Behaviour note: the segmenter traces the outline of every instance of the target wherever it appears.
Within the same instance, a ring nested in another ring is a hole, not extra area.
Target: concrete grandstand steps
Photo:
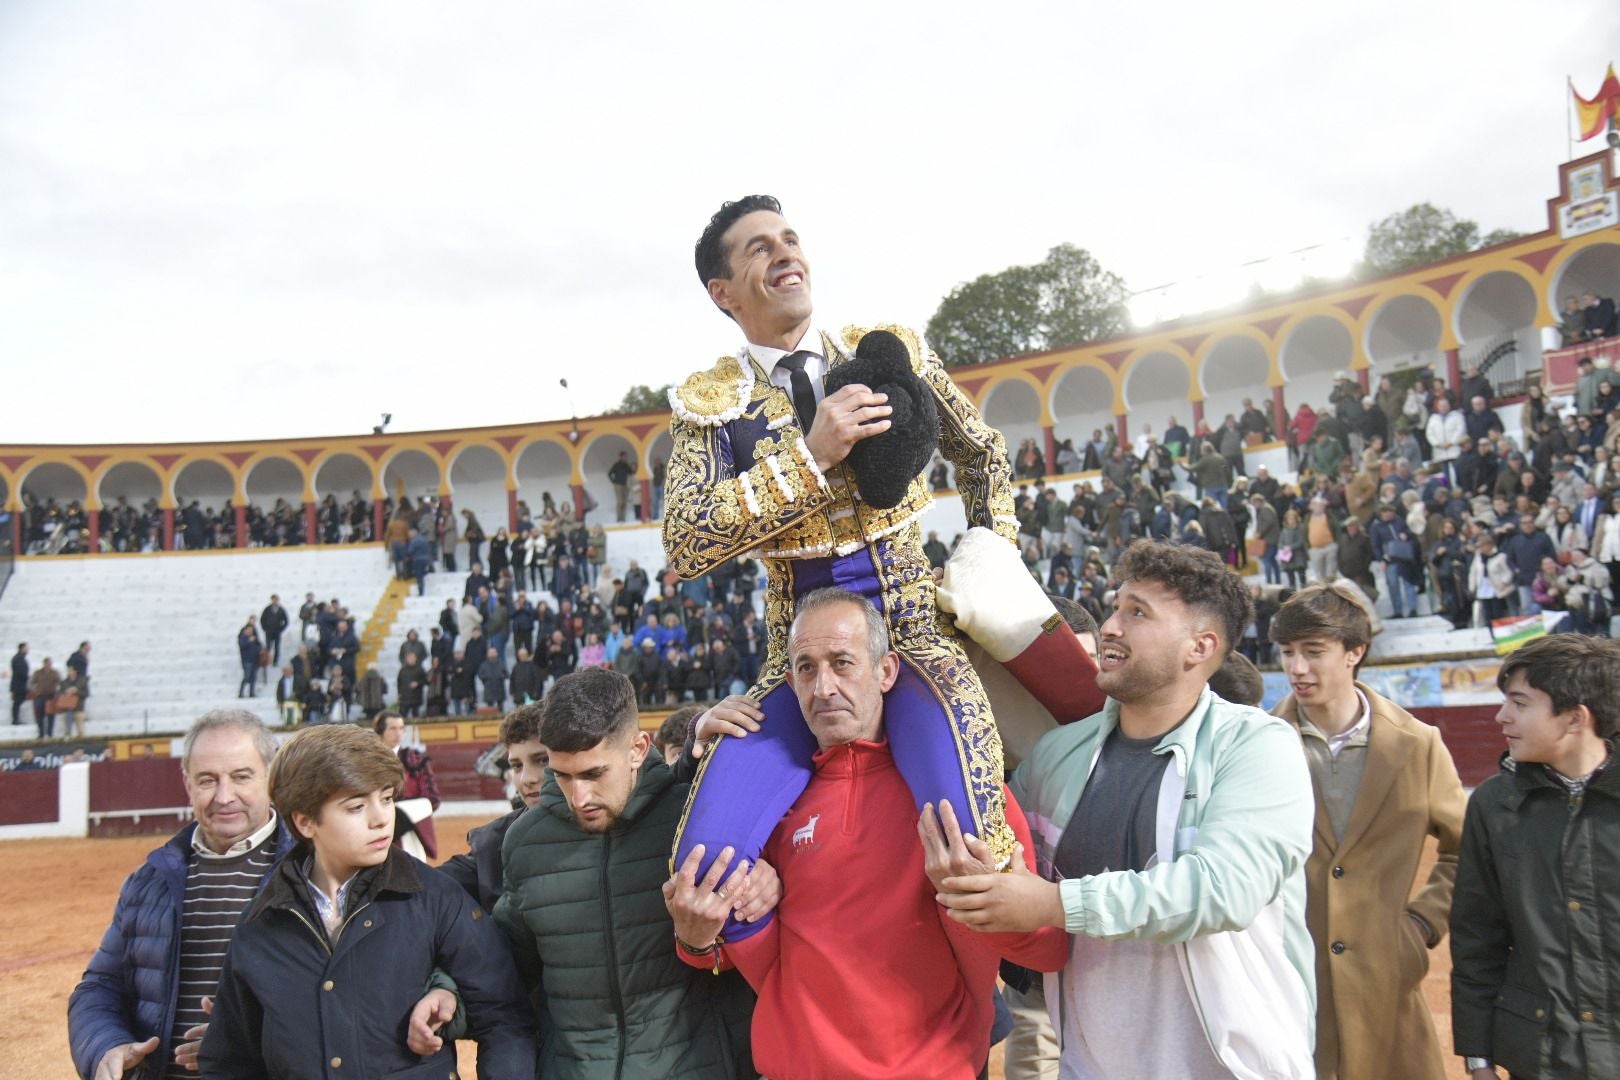
[[[299,629],[297,611],[307,591],[322,599],[339,598],[362,622],[372,614],[391,574],[378,546],[363,547],[76,558],[21,559],[0,603],[0,636],[8,655],[18,641],[28,641],[34,667],[47,655],[59,669],[81,640],[91,640],[91,693],[87,710],[87,734],[96,735],[181,731],[207,708],[242,706],[269,720],[275,716],[274,685],[260,685],[257,699],[236,699],[241,671],[235,636],[249,613],[257,616],[273,593],[280,595],[291,622],[282,640],[283,663],[296,652]],[[0,723],[0,738],[33,737],[31,723],[11,729]]]

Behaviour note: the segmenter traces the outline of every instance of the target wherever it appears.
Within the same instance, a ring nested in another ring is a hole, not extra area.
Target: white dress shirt
[[[823,354],[823,341],[819,328],[812,323],[793,350],[785,350],[748,342],[744,348],[766,373],[771,383],[786,391],[792,398],[791,373],[787,368],[780,366],[780,361],[794,351],[807,351],[815,355],[805,363],[804,373],[810,378],[818,405],[825,395],[823,380],[827,370],[827,361]]]

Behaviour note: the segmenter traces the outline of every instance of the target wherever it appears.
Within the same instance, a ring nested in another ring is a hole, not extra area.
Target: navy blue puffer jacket
[[[79,1075],[89,1080],[102,1056],[116,1045],[159,1037],[159,1048],[145,1060],[135,1077],[158,1077],[173,1057],[172,1033],[177,1005],[181,915],[194,828],[192,823],[150,854],[145,863],[124,881],[111,923],[68,1005],[68,1021],[71,1051]],[[294,844],[284,823],[278,826],[276,845],[278,857]]]

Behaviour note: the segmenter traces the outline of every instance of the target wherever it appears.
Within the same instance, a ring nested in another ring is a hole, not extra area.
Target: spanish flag
[[[1606,77],[1596,94],[1590,99],[1584,98],[1570,86],[1574,98],[1580,142],[1600,135],[1610,123],[1620,117],[1620,82],[1611,63],[1607,71]]]

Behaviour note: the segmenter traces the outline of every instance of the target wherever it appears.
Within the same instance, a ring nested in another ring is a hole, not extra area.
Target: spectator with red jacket
[[[854,1080],[909,1076],[969,1080],[980,1075],[988,1059],[996,972],[1002,955],[1044,971],[1060,968],[1068,946],[1061,930],[978,936],[947,917],[934,898],[942,880],[954,873],[992,870],[990,851],[976,840],[965,841],[950,810],[942,807],[942,822],[920,846],[911,831],[917,814],[909,788],[896,769],[883,723],[884,693],[895,683],[900,668],[881,615],[860,595],[829,587],[802,598],[790,639],[790,677],[818,750],[813,779],[765,844],[764,857],[782,877],[783,897],[770,924],[739,941],[718,942],[730,903],[716,873],[695,880],[701,852],[695,850],[665,888],[682,960],[701,968],[736,966],[759,994],[752,1031],[754,1060],[761,1073],[780,1080],[831,1075]],[[1023,818],[1009,798],[1008,822],[1028,853],[1032,842]]]

